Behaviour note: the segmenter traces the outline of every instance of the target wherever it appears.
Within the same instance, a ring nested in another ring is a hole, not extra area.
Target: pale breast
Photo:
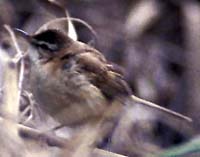
[[[69,125],[82,122],[83,121],[91,118],[101,116],[104,111],[107,105],[107,101],[99,89],[90,83],[84,75],[79,73],[75,71],[63,71],[59,70],[52,75],[47,73],[45,77],[42,75],[41,77],[42,71],[38,72],[38,69],[32,69],[31,84],[33,94],[36,100],[40,105],[44,112],[50,115],[63,124]]]

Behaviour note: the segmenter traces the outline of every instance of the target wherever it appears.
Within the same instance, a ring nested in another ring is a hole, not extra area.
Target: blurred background
[[[135,95],[190,117],[194,120],[193,127],[188,127],[186,123],[177,122],[165,116],[154,114],[154,111],[147,108],[140,108],[136,107],[128,113],[133,117],[128,125],[120,124],[116,127],[118,131],[114,131],[98,147],[106,149],[122,154],[132,156],[148,156],[147,153],[179,145],[197,137],[200,127],[200,47],[200,0],[58,0],[56,1],[67,9],[71,17],[79,18],[90,24],[97,33],[97,41],[92,45],[102,52],[108,60],[123,68],[123,72],[126,80],[131,87]],[[33,33],[44,23],[54,18],[63,16],[59,11],[46,7],[38,0],[0,0],[0,39],[1,47],[6,50],[11,49],[6,40],[3,24],[8,24],[14,27],[19,28],[29,33]],[[93,36],[89,30],[81,24],[75,22],[74,25],[78,35],[78,40],[86,43],[90,42]]]

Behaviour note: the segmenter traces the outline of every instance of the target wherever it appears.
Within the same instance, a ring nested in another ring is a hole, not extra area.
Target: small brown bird
[[[46,113],[50,115],[62,124],[65,125],[72,125],[87,122],[91,120],[101,118],[104,113],[111,104],[113,100],[119,100],[122,104],[131,94],[131,90],[123,79],[122,75],[118,73],[116,69],[110,64],[109,64],[101,53],[95,49],[87,45],[77,41],[74,41],[64,34],[56,30],[47,30],[43,32],[32,36],[26,36],[26,37],[30,44],[29,54],[31,62],[31,68],[30,77],[31,89],[35,99],[39,103],[42,110]]]
[[[115,67],[108,63],[104,56],[100,52],[86,44],[73,40],[64,33],[54,29],[49,29],[34,35],[29,35],[24,32],[17,30],[30,44],[29,55],[31,62],[30,80],[31,86],[31,90],[35,99],[39,104],[42,110],[51,116],[63,125],[73,125],[86,123],[95,120],[100,120],[104,115],[105,111],[107,111],[113,102],[119,102],[120,104],[124,104],[130,100],[138,102],[165,112],[187,121],[191,123],[191,119],[175,112],[169,110],[147,101],[141,99],[132,95],[132,91],[124,80],[123,77]]]

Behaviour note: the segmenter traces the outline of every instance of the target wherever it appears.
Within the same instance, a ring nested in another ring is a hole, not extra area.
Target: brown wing
[[[86,73],[90,79],[91,83],[92,83],[96,86],[101,89],[102,93],[109,99],[111,100],[115,97],[117,96],[121,96],[130,95],[131,93],[131,91],[129,87],[125,81],[123,80],[122,75],[118,73],[112,65],[107,63],[105,59],[102,54],[95,50],[90,51],[79,54],[77,57],[79,59],[77,60],[81,66],[80,68],[82,72]]]

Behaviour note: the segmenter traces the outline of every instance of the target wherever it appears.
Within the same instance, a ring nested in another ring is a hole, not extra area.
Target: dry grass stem
[[[58,147],[62,149],[67,149],[72,150],[74,149],[74,145],[73,147],[70,142],[66,139],[61,138],[56,136],[46,134],[35,129],[29,127],[23,126],[25,125],[17,124],[15,123],[21,135],[36,141],[41,141],[41,138],[45,143],[50,146],[54,146]],[[92,154],[91,156],[105,157],[109,156],[110,157],[125,157],[125,156],[118,154],[106,151],[101,149],[95,148],[96,149],[92,150]],[[4,122],[5,121],[4,119],[0,117],[0,123]]]
[[[139,98],[134,95],[131,96],[131,97],[134,102],[139,103],[140,103],[149,107],[159,110],[168,114],[172,116],[176,116],[174,117],[185,120],[190,123],[192,122],[192,119],[188,117],[176,112],[160,106],[156,104],[143,99]]]
[[[4,117],[14,120],[17,120],[18,118],[18,112],[20,97],[20,92],[18,86],[18,73],[16,64],[12,62],[12,60],[5,52],[1,50],[0,54],[1,62],[3,66],[3,81],[2,85],[3,95],[3,101],[1,107],[1,112]]]

